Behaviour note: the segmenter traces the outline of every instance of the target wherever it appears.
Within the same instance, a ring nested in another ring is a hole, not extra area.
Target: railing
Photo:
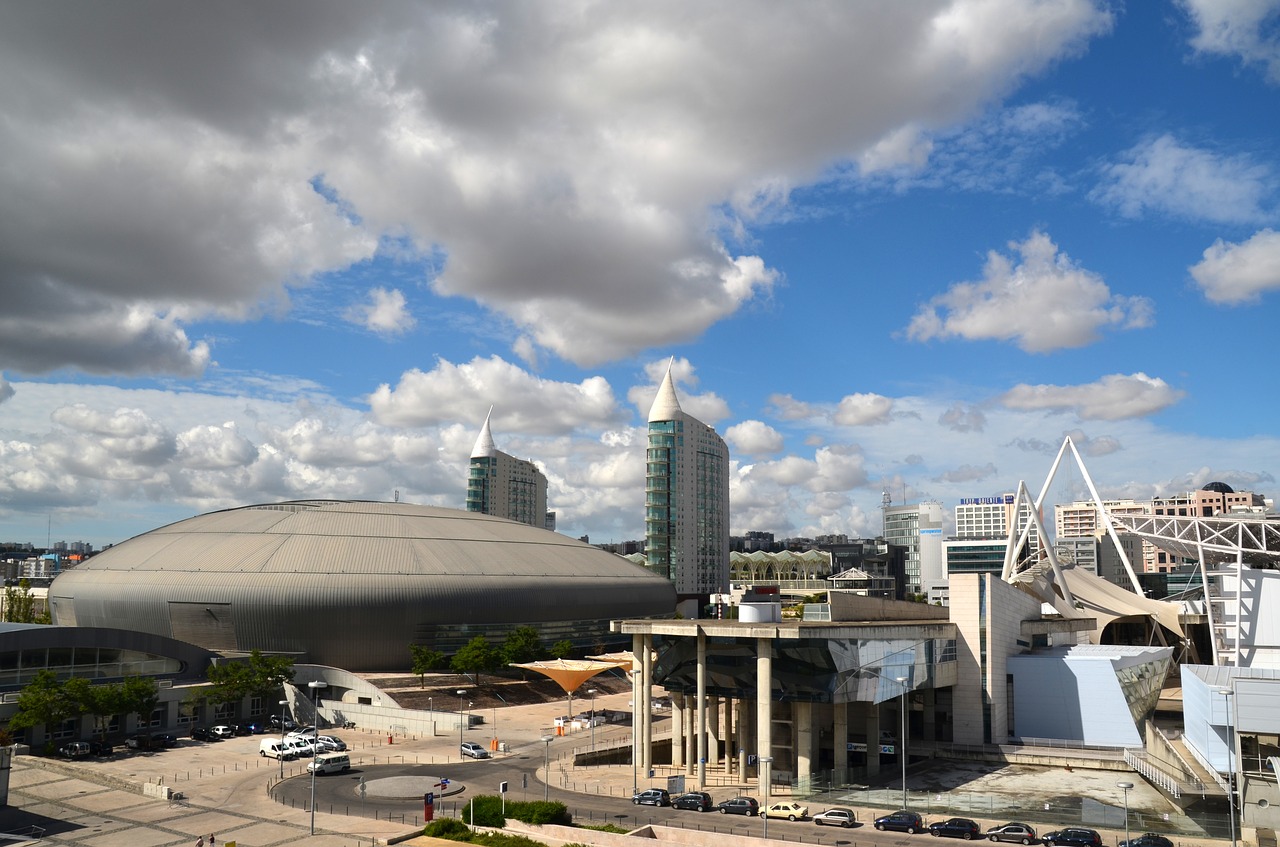
[[[1178,781],[1150,763],[1144,754],[1137,753],[1127,748],[1124,752],[1124,761],[1149,782],[1164,790],[1167,794],[1176,799],[1181,797],[1181,787]]]
[[[1195,791],[1203,794],[1206,788],[1205,784],[1197,775],[1195,769],[1182,755],[1164,730],[1154,726],[1155,734],[1164,750],[1171,755],[1178,765],[1183,776],[1183,782]]]

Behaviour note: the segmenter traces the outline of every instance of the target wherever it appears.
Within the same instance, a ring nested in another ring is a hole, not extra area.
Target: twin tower
[[[649,412],[646,458],[645,515],[646,567],[672,581],[686,617],[696,617],[698,607],[710,594],[727,592],[729,575],[729,454],[726,444],[714,429],[681,410],[669,366]],[[554,530],[556,513],[546,511],[547,478],[533,462],[516,458],[495,448],[491,428],[489,411],[470,457],[466,509]]]

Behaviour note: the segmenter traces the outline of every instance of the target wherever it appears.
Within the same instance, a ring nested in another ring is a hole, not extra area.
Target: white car
[[[317,736],[318,732],[317,728],[313,726],[304,726],[289,732],[287,737],[300,737],[313,738]]]
[[[489,758],[489,752],[480,745],[474,742],[461,742],[461,754],[476,759],[484,759]]]
[[[222,739],[228,739],[234,737],[235,733],[232,727],[228,725],[215,725],[210,731],[213,736]]]
[[[835,807],[813,815],[812,820],[816,825],[832,825],[849,828],[856,824],[856,815],[853,810],[841,807]]]
[[[348,746],[340,739],[334,736],[320,735],[315,737],[315,746],[321,752],[345,752]]]

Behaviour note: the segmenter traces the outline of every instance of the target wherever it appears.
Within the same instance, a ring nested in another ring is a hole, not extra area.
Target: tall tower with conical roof
[[[466,510],[502,517],[541,528],[547,527],[548,515],[546,508],[547,492],[547,479],[532,461],[518,459],[497,449],[493,440],[490,423],[492,407],[487,415],[471,454],[469,469],[466,503]]]
[[[646,460],[646,566],[673,581],[680,600],[705,600],[709,594],[727,592],[729,577],[729,453],[726,444],[714,429],[684,412],[676,395],[670,363],[648,415],[648,440]]]

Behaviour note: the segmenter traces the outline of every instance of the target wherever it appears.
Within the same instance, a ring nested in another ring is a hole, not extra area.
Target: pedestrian
[[[204,847],[205,842],[203,836],[199,836],[196,843],[196,847]]]
[[[216,847],[216,838],[214,834],[210,834],[208,843],[210,847]]]

